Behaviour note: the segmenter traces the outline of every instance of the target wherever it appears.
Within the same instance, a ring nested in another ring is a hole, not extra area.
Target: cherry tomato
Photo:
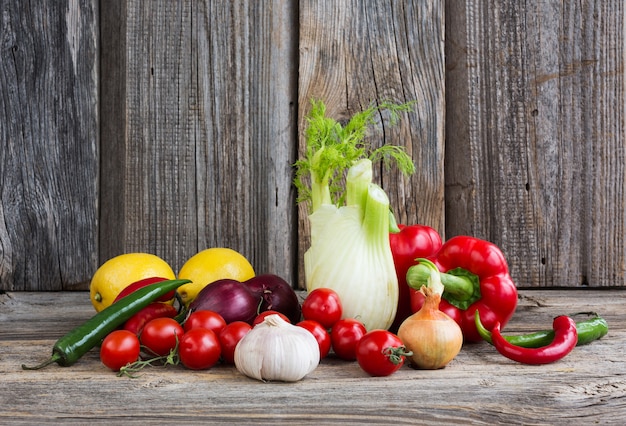
[[[204,328],[195,328],[185,332],[179,343],[178,351],[181,363],[187,368],[195,370],[203,370],[211,368],[219,361],[221,353],[221,348],[219,339],[214,331]]]
[[[134,315],[124,323],[123,328],[134,333],[139,336],[144,326],[151,320],[157,318],[164,317],[175,318],[179,311],[173,306],[162,302],[152,302]]]
[[[291,323],[291,322],[287,316],[277,311],[273,310],[267,310],[257,315],[252,324],[253,327],[263,322],[265,318],[269,315],[275,314],[279,315],[282,319],[289,323]]]
[[[222,350],[222,358],[225,363],[234,364],[234,352],[237,344],[252,328],[251,324],[241,321],[233,321],[222,330],[219,335],[219,339]]]
[[[316,321],[310,320],[304,320],[296,324],[296,325],[306,329],[313,334],[317,341],[319,346],[320,352],[320,359],[321,359],[327,356],[330,350],[331,346],[331,337],[326,328]]]
[[[184,323],[184,331],[186,332],[195,328],[204,328],[212,330],[214,333],[219,334],[223,328],[227,325],[223,317],[218,312],[207,310],[197,310],[190,314]]]
[[[356,359],[356,348],[359,341],[366,333],[366,328],[360,321],[350,318],[338,320],[331,329],[331,342],[333,350],[338,357],[345,360],[352,361]]]
[[[103,341],[100,348],[100,359],[104,365],[114,371],[119,371],[121,367],[138,360],[140,353],[140,344],[139,340],[135,334],[127,330],[116,330],[107,335]]]
[[[139,338],[142,345],[146,347],[150,353],[159,356],[164,356],[174,349],[184,333],[184,329],[174,318],[162,317],[149,321],[144,327]]]
[[[302,303],[302,315],[305,320],[313,320],[318,322],[323,326],[328,329],[332,327],[334,323],[341,319],[343,310],[339,296],[334,290],[327,288],[317,288],[310,292]]]
[[[356,358],[359,365],[365,372],[372,376],[387,376],[395,372],[402,367],[406,359],[406,355],[410,354],[398,336],[386,330],[372,330],[364,335],[358,342],[356,350]]]

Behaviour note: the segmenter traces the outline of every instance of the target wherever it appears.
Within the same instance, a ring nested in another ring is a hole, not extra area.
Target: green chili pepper
[[[592,312],[583,312],[574,315],[584,314],[591,315],[595,317],[585,320],[576,322],[576,327],[578,335],[578,339],[577,346],[582,346],[599,339],[608,333],[608,325],[605,319]],[[544,330],[536,332],[522,335],[515,335],[503,336],[507,341],[516,346],[527,348],[537,348],[549,345],[553,340],[555,336],[554,330]],[[480,320],[478,309],[475,313],[475,322],[478,333],[483,339],[493,345],[491,332],[485,328]]]
[[[139,289],[109,306],[78,327],[74,329],[56,341],[53,347],[51,357],[41,364],[33,367],[22,365],[22,369],[33,370],[42,368],[55,362],[61,366],[71,366],[86,353],[101,342],[108,334],[124,324],[127,320],[146,306],[161,296],[177,288],[182,285],[190,282],[190,280],[168,280],[158,282]]]

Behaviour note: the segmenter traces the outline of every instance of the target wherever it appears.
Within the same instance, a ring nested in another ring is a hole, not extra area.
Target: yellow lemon
[[[98,312],[111,305],[119,293],[126,287],[131,284],[144,278],[157,277],[161,277],[167,279],[176,279],[175,274],[171,267],[162,259],[155,255],[147,253],[126,253],[112,258],[107,261],[98,268],[92,278],[90,285],[90,298],[93,305]]]
[[[188,305],[205,286],[220,279],[231,279],[239,281],[245,281],[255,276],[254,269],[248,260],[241,254],[230,248],[215,247],[203,250],[188,259],[181,268],[178,275],[178,279],[190,279],[192,282],[179,287],[177,291],[181,298],[183,303]]]

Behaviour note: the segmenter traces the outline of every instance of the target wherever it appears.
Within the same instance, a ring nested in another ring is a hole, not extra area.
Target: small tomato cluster
[[[402,342],[394,333],[381,329],[368,332],[363,323],[356,319],[350,318],[342,318],[342,306],[339,296],[334,290],[327,288],[317,288],[310,292],[302,304],[302,315],[304,320],[296,324],[309,330],[317,339],[320,349],[321,358],[327,357],[331,349],[338,358],[348,361],[356,360],[361,368],[371,376],[388,376],[401,368],[409,354],[406,350]]]
[[[253,326],[241,321],[236,321],[229,324],[217,313],[212,311],[196,311],[189,315],[182,325],[172,317],[158,317],[150,320],[136,333],[123,329],[113,331],[103,340],[100,351],[100,357],[103,364],[114,371],[118,371],[122,374],[129,374],[157,361],[167,364],[175,364],[179,362],[188,369],[197,370],[204,370],[212,368],[221,360],[225,363],[233,363],[235,346]],[[142,351],[145,356],[146,360],[141,359]]]

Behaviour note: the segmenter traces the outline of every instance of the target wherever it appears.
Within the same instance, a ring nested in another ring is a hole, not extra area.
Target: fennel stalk
[[[399,112],[411,110],[411,104],[400,105],[385,103],[356,114],[344,127],[334,120],[325,116],[325,107],[323,103],[314,101],[306,132],[307,148],[305,158],[297,161],[295,183],[299,193],[298,202],[310,201],[311,246],[304,255],[305,279],[308,292],[323,287],[334,289],[339,295],[343,308],[343,317],[359,319],[368,330],[389,328],[395,317],[398,299],[398,283],[389,242],[390,212],[388,196],[381,187],[372,182],[372,162],[377,161],[389,162],[394,159],[402,173],[409,174],[414,171],[414,164],[402,147],[387,145],[374,149],[364,142],[368,127],[376,123],[374,118],[377,110],[389,111],[392,125],[397,121]],[[310,189],[306,183],[307,176],[310,180]]]

